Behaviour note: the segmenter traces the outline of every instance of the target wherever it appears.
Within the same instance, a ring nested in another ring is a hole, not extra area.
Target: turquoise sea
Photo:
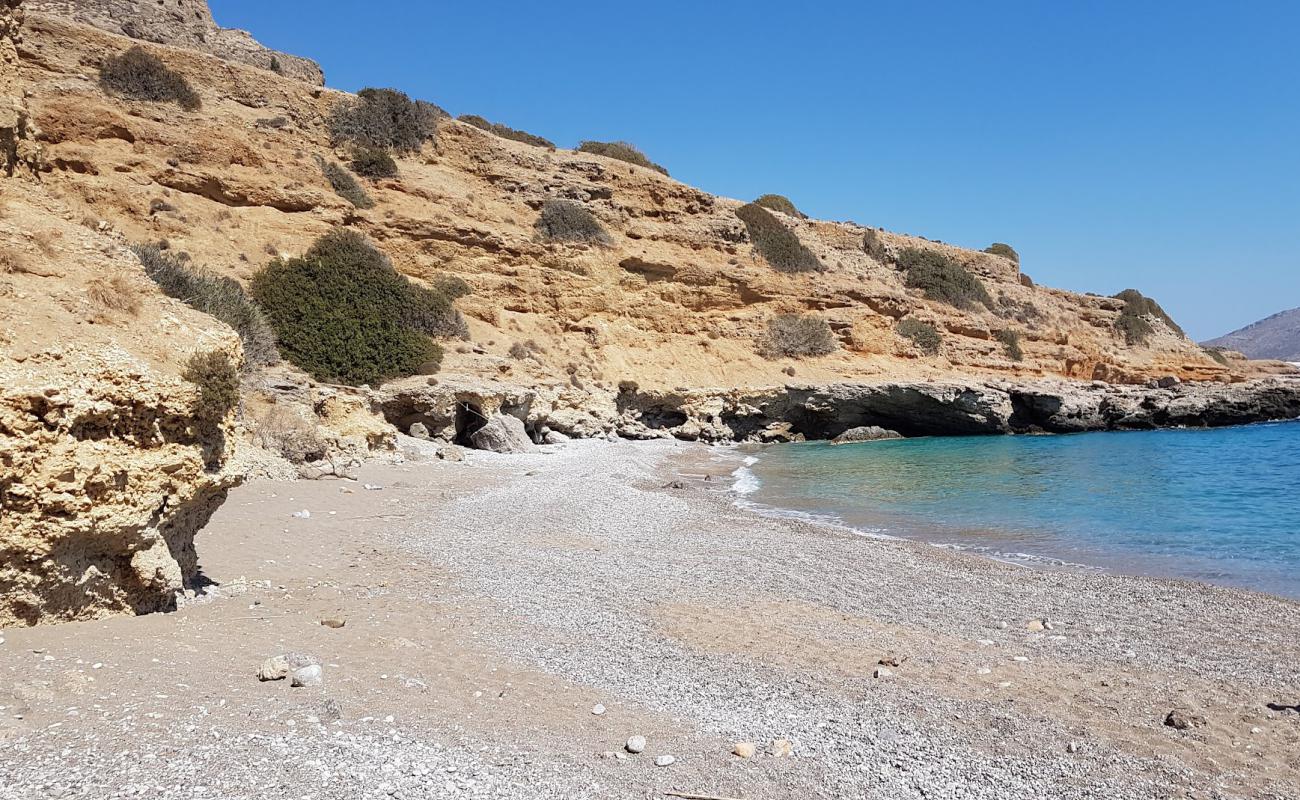
[[[737,475],[737,488],[748,502],[780,510],[824,517],[864,532],[918,539],[1015,561],[1202,580],[1300,598],[1300,421],[1220,429],[1093,433],[1073,435],[925,438],[836,446],[816,442],[762,448]]]

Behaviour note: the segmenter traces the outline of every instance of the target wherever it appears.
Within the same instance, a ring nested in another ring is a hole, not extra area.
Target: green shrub
[[[758,343],[758,352],[766,358],[819,356],[834,352],[837,348],[835,337],[825,320],[814,314],[800,314],[792,313],[774,316],[768,320],[766,333]]]
[[[432,289],[415,285],[395,270],[390,261],[359,233],[341,228],[319,239],[301,258],[274,261],[253,278],[252,292],[276,328],[285,357],[320,381],[351,384],[374,383],[437,368],[443,351],[429,336],[453,334],[465,325],[446,297]]]
[[[132,249],[140,259],[146,273],[166,295],[178,299],[199,311],[210,315],[229,325],[240,337],[244,353],[244,364],[248,368],[276,363],[279,359],[275,333],[263,312],[250,298],[238,282],[230,278],[216,276],[204,270],[189,267],[177,256],[165,252],[155,245],[133,245]]]
[[[436,107],[431,104],[412,101],[407,95],[397,90],[368,88],[360,91],[356,97],[340,100],[332,109],[327,120],[332,142],[335,146],[346,144],[405,152],[418,151],[425,141],[436,137],[438,116]]]
[[[1002,343],[1005,352],[1008,358],[1013,361],[1018,362],[1022,361],[1024,357],[1023,351],[1020,344],[1021,336],[1019,332],[1011,329],[1003,329],[996,332],[996,338]]]
[[[939,251],[914,248],[906,248],[899,254],[898,266],[905,271],[904,284],[910,288],[920,289],[927,298],[948,304],[958,309],[972,309],[978,302],[992,309],[993,302],[983,284],[963,266]]]
[[[324,176],[337,195],[348,201],[356,208],[365,209],[373,208],[375,204],[373,200],[351,174],[341,166],[317,156],[316,160]]]
[[[577,151],[595,154],[623,161],[654,170],[668,177],[669,173],[667,169],[653,162],[641,151],[635,146],[626,142],[609,142],[583,141],[578,146]]]
[[[819,271],[824,268],[815,255],[801,243],[797,236],[766,209],[751,202],[737,210],[736,214],[745,224],[755,248],[775,270],[790,273]]]
[[[804,214],[798,210],[791,200],[784,196],[775,194],[765,194],[752,202],[767,209],[778,211],[797,218],[807,218]]]
[[[536,227],[540,235],[546,240],[584,242],[608,245],[613,241],[591,212],[581,204],[575,201],[563,199],[548,199],[543,204]]]
[[[498,123],[494,123],[478,115],[462,115],[457,118],[461,121],[500,137],[535,146],[547,148],[552,150],[556,149],[555,144],[548,139],[503,125]]]
[[[398,174],[397,164],[387,151],[379,148],[359,147],[352,153],[351,168],[356,174],[365,177],[374,179],[385,178],[395,178]]]
[[[100,70],[99,84],[105,89],[130,99],[157,102],[175,102],[185,109],[193,112],[201,107],[201,98],[183,76],[167,67],[160,59],[136,45],[120,56],[111,56],[105,60]]]
[[[940,349],[942,338],[939,332],[931,324],[910,318],[899,321],[895,328],[897,334],[910,340],[922,352],[929,355],[937,355]]]
[[[1018,253],[1010,245],[1003,243],[992,243],[989,247],[985,248],[983,252],[1004,257],[1009,259],[1018,264],[1020,259]]]
[[[1124,301],[1124,305],[1114,325],[1120,331],[1129,345],[1145,344],[1154,330],[1148,319],[1153,316],[1159,319],[1180,337],[1185,337],[1185,333],[1161,307],[1156,301],[1143,295],[1137,289],[1126,289],[1115,295],[1115,298]]]
[[[192,355],[187,361],[181,377],[197,386],[199,393],[198,402],[194,409],[195,416],[206,421],[221,421],[238,405],[240,382],[238,372],[225,351],[216,350]]]
[[[863,240],[863,250],[871,258],[882,264],[890,264],[895,262],[894,258],[881,238],[878,231],[874,229],[866,229]]]

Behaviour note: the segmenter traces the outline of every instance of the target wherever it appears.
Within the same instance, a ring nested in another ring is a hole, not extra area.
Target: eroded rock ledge
[[[520,417],[538,442],[550,431],[586,438],[614,433],[626,438],[672,438],[706,442],[781,441],[833,438],[855,427],[877,426],[909,436],[964,435],[1152,429],[1162,427],[1215,427],[1300,417],[1300,379],[1272,378],[1237,384],[1200,383],[1176,384],[1160,388],[1060,381],[843,384],[742,389],[698,389],[646,392],[627,382],[616,392],[580,393],[560,387],[529,388],[494,382],[445,381],[430,385],[421,380],[385,386],[382,408],[389,421],[405,431],[418,422],[433,438],[466,443],[479,421],[499,412]]]

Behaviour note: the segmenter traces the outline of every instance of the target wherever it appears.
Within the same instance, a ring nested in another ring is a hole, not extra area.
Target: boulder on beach
[[[831,445],[836,445],[903,438],[898,432],[877,426],[858,426],[845,431],[831,441]]]
[[[514,416],[499,414],[490,418],[484,426],[470,436],[470,441],[474,448],[499,453],[531,453],[536,447],[528,435],[523,422]]]

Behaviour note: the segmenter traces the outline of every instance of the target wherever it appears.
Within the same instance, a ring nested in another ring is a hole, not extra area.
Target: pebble
[[[999,621],[996,625],[997,629],[1001,630],[1005,630],[1009,627],[1007,621]]]
[[[672,765],[676,760],[674,756],[669,754],[665,754],[656,757],[654,762],[656,766],[665,767]]]
[[[873,673],[873,677],[878,678],[886,678],[893,675],[892,671],[882,666],[876,668]]]
[[[1250,729],[1250,734],[1259,734],[1263,732],[1262,728],[1255,726]]]
[[[309,666],[301,667],[293,672],[291,680],[291,686],[296,687],[304,687],[317,686],[323,684],[323,673],[320,666],[314,664]]]
[[[635,735],[627,739],[625,745],[625,749],[630,753],[637,754],[642,753],[645,749],[647,744],[645,736]]]
[[[989,639],[981,639],[976,642],[983,646],[990,646],[994,645],[994,641]]]
[[[1025,656],[1014,656],[1013,661],[1022,663],[1027,662],[1031,659]]]
[[[1074,741],[1070,741],[1066,746],[1066,751],[1072,754],[1076,753],[1080,750],[1078,743]]]
[[[983,667],[978,669],[978,674],[982,675],[986,675],[992,672],[991,668]]]
[[[296,518],[306,519],[310,518],[311,515],[309,510],[304,509],[304,510],[293,512],[292,516]]]
[[[751,758],[756,753],[756,748],[754,744],[749,742],[736,742],[733,747],[733,754],[743,759]]]
[[[590,710],[593,715],[599,716],[603,715],[606,711],[606,707],[602,704],[597,704]]]
[[[320,621],[320,625],[334,629],[338,629],[343,628],[346,624],[346,620],[339,618],[325,618]]]
[[[786,739],[774,739],[769,749],[769,754],[775,757],[789,757],[792,753],[792,743]]]

